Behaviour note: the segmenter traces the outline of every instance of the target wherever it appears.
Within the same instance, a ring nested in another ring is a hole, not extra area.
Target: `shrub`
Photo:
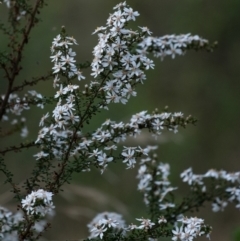
[[[73,173],[89,172],[95,166],[102,174],[112,163],[121,162],[129,169],[138,165],[138,190],[142,192],[146,210],[146,217],[136,218],[136,224],[127,224],[122,215],[112,212],[104,212],[97,215],[88,225],[90,234],[88,239],[121,240],[156,240],[162,237],[169,237],[173,240],[192,240],[199,236],[209,236],[212,228],[200,218],[184,216],[185,214],[198,209],[207,201],[212,203],[212,210],[216,212],[224,209],[229,202],[233,202],[240,209],[240,191],[239,186],[240,172],[231,173],[221,170],[210,170],[203,174],[194,174],[191,167],[180,174],[182,181],[189,185],[189,195],[176,201],[174,191],[178,188],[172,186],[169,180],[170,164],[159,162],[155,151],[158,146],[122,146],[122,142],[129,137],[138,137],[144,129],[148,130],[154,138],[166,131],[178,132],[179,128],[195,124],[197,120],[190,115],[185,117],[182,112],[170,113],[167,108],[162,111],[156,110],[152,113],[142,111],[133,115],[128,122],[118,122],[108,119],[97,130],[87,131],[86,127],[99,112],[110,109],[113,103],[127,104],[129,98],[137,96],[136,87],[146,81],[145,70],[154,69],[154,62],[148,57],[151,55],[162,60],[166,57],[174,58],[185,53],[189,50],[203,50],[212,51],[215,45],[197,35],[186,34],[178,35],[168,35],[161,37],[152,37],[148,27],[140,27],[134,30],[128,27],[131,21],[135,21],[139,14],[124,2],[114,7],[114,11],[107,20],[106,26],[99,27],[92,33],[98,35],[98,42],[93,51],[94,58],[92,62],[76,63],[74,50],[77,41],[68,35],[65,28],[53,39],[50,58],[53,64],[52,72],[15,86],[16,79],[22,68],[21,64],[24,50],[32,30],[39,21],[38,15],[44,4],[44,0],[37,0],[32,6],[28,1],[22,0],[15,1],[5,0],[1,2],[7,6],[9,15],[8,23],[0,25],[1,30],[9,38],[7,49],[0,52],[0,65],[8,86],[6,92],[2,94],[0,101],[0,119],[10,124],[6,132],[1,126],[1,137],[20,131],[22,137],[27,136],[28,131],[23,114],[31,105],[43,108],[48,103],[54,104],[55,108],[42,117],[39,124],[40,128],[36,140],[8,147],[0,151],[0,170],[5,179],[5,183],[10,184],[16,200],[18,210],[15,214],[3,207],[0,208],[0,239],[5,240],[38,240],[50,226],[48,219],[54,212],[53,198],[61,192],[65,183],[70,184]],[[35,165],[31,173],[20,187],[15,180],[13,174],[6,164],[4,158],[4,154],[34,147],[40,150],[34,155]],[[33,86],[51,77],[56,94],[52,97],[44,97],[34,90],[26,91],[26,87]],[[85,80],[83,69],[90,69],[93,80]]]

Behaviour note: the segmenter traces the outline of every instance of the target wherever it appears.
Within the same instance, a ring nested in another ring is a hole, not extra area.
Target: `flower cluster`
[[[25,138],[28,134],[28,130],[26,124],[26,119],[23,117],[19,117],[22,116],[23,111],[28,110],[30,109],[30,105],[35,105],[40,108],[44,108],[44,103],[43,96],[39,93],[38,93],[34,90],[29,90],[27,95],[26,93],[22,98],[17,94],[10,94],[8,100],[8,104],[2,119],[2,121],[6,121],[11,123],[11,125],[15,126],[16,129],[20,129],[21,131],[21,136]],[[5,95],[0,96],[1,102],[4,101]]]
[[[77,43],[73,37],[64,36],[63,34],[57,36],[53,41],[51,49],[52,54],[51,58],[54,63],[53,72],[55,76],[53,84],[54,88],[59,87],[59,89],[54,97],[58,101],[56,106],[52,113],[53,120],[45,123],[49,116],[49,112],[42,117],[39,125],[43,126],[39,133],[36,143],[41,143],[47,140],[50,146],[49,148],[51,153],[54,157],[59,159],[68,148],[66,140],[71,135],[73,135],[73,130],[72,132],[70,127],[80,122],[80,118],[76,111],[75,105],[78,100],[77,92],[80,87],[71,83],[74,78],[80,80],[85,78],[82,74],[79,68],[76,67],[74,56],[77,54],[69,47]],[[37,160],[49,156],[49,153],[41,151],[35,155]],[[60,84],[60,80],[59,73],[67,79]]]
[[[42,143],[45,139],[49,142],[51,153],[55,158],[61,158],[62,154],[67,149],[66,140],[73,132],[69,130],[68,126],[69,127],[79,122],[80,120],[79,116],[74,112],[76,112],[75,105],[75,95],[71,92],[75,92],[78,87],[77,85],[69,85],[64,88],[61,87],[60,91],[54,97],[59,99],[59,100],[54,110],[52,115],[54,120],[47,125],[46,120],[49,116],[49,112],[42,117],[39,125],[44,127],[40,129],[36,143]],[[48,156],[48,153],[42,151],[34,156],[38,159],[42,158],[40,157]],[[62,103],[61,95],[67,95],[66,103]]]
[[[27,92],[32,96],[30,98],[28,94],[25,94],[23,98],[21,98],[16,94],[10,94],[8,101],[8,107],[4,116],[3,115],[3,120],[7,121],[8,119],[9,121],[9,116],[7,115],[11,114],[15,116],[20,116],[24,110],[29,110],[30,108],[30,104],[34,104],[38,107],[42,108],[44,107],[44,103],[42,101],[43,97],[39,92],[38,94],[35,90],[31,90]],[[5,97],[3,94],[1,97],[2,101],[3,101]]]
[[[49,117],[49,114],[44,115],[40,123],[43,127],[39,133],[36,143],[48,143],[48,152],[43,150],[35,155],[38,160],[49,156],[49,152],[56,158],[61,159],[64,153],[68,152],[67,138],[72,137],[76,140],[71,145],[71,156],[82,154],[95,159],[94,164],[104,170],[109,162],[113,161],[114,158],[105,153],[106,150],[116,150],[116,143],[131,135],[135,136],[140,133],[142,128],[148,128],[154,135],[159,135],[164,128],[176,133],[179,125],[182,126],[193,122],[193,118],[184,118],[182,112],[173,114],[165,112],[160,114],[156,113],[150,116],[145,110],[133,116],[129,124],[117,123],[111,121],[107,121],[105,131],[102,127],[97,129],[90,137],[79,131],[73,133],[70,127],[82,121],[80,113],[76,114],[75,101],[81,102],[78,93],[79,85],[68,84],[76,75],[79,80],[84,78],[79,70],[76,66],[74,57],[76,53],[69,47],[77,43],[73,37],[69,37],[62,33],[55,38],[51,48],[52,54],[51,58],[54,63],[53,72],[55,74],[54,87],[61,86],[54,97],[58,99],[58,103],[52,114],[54,119],[48,127],[44,125],[44,121]],[[91,65],[94,78],[98,77],[103,83],[91,81],[88,94],[104,91],[104,95],[99,94],[103,100],[97,108],[105,106],[112,102],[116,103],[120,102],[125,104],[131,96],[136,96],[134,89],[135,85],[145,79],[144,71],[154,66],[151,60],[133,50],[136,42],[140,42],[150,33],[146,28],[142,27],[140,33],[126,29],[127,22],[136,18],[139,14],[135,12],[125,2],[118,5],[113,9],[117,10],[111,15],[107,21],[107,26],[98,28],[94,33],[98,33],[99,39],[98,45],[93,49],[94,59]],[[128,168],[132,168],[136,164],[133,148],[130,153],[123,152],[122,156],[129,156],[123,160],[127,163]],[[63,75],[68,80],[60,85],[60,80],[59,75]],[[101,150],[104,145],[109,145],[102,150]],[[98,89],[94,88],[98,85]],[[66,103],[62,103],[65,99]]]
[[[61,35],[59,34],[53,41],[52,43],[51,50],[52,55],[49,57],[51,58],[54,65],[53,70],[53,74],[55,74],[54,85],[53,83],[54,88],[59,86],[59,80],[58,73],[60,73],[64,76],[70,80],[71,79],[75,77],[80,81],[80,80],[85,78],[79,68],[76,67],[74,56],[76,56],[76,53],[70,47],[73,45],[77,45],[77,44],[76,40],[72,37]]]
[[[31,194],[27,195],[27,197],[21,201],[23,209],[26,210],[28,215],[38,215],[41,217],[47,216],[45,215],[48,214],[53,214],[53,209],[55,208],[52,202],[52,198],[53,194],[50,192],[45,191],[42,189],[40,189],[36,191],[32,191]]]
[[[151,229],[155,224],[149,219],[140,218],[142,219],[135,219],[141,222],[139,226],[132,224],[127,227],[121,215],[116,213],[110,212],[104,212],[99,214],[87,225],[89,230],[90,234],[89,238],[94,238],[99,236],[102,239],[105,233],[113,231],[116,232],[121,232],[122,235],[126,235],[126,232],[130,231],[134,229],[142,230],[146,230],[144,231]],[[159,224],[164,223],[166,223],[166,220],[162,217],[160,218],[159,219]]]
[[[98,236],[102,239],[104,234],[107,230],[111,228],[115,231],[120,231],[124,232],[125,226],[125,222],[122,217],[122,216],[116,213],[112,212],[105,212],[98,214],[88,225],[88,227],[90,234],[89,238],[94,238]]]
[[[19,211],[14,214],[10,211],[5,208],[1,207],[0,208],[0,240],[9,241],[18,241],[19,239],[17,230],[20,228],[23,228],[24,224],[24,217],[23,213]],[[46,220],[38,220],[40,221],[36,221],[33,227],[32,232],[38,234],[43,231],[46,225]]]
[[[115,12],[109,16],[106,26],[104,27],[97,28],[94,33],[98,33],[99,41],[93,52],[94,58],[91,65],[92,67],[92,76],[95,78],[100,77],[105,80],[101,90],[105,90],[106,95],[105,99],[107,104],[112,103],[121,103],[126,104],[128,100],[131,96],[137,96],[134,87],[137,83],[142,83],[146,78],[144,71],[154,67],[153,61],[148,58],[133,51],[132,51],[136,42],[140,42],[148,33],[141,28],[141,32],[131,30],[126,28],[128,22],[133,20],[133,22],[140,13],[136,12],[124,2],[114,7]]]
[[[206,235],[208,238],[211,232],[211,227],[205,225],[203,219],[196,218],[190,218],[184,217],[179,219],[178,219],[174,230],[172,231],[173,235],[172,240],[177,241],[177,240],[186,241],[191,241],[196,238],[196,237]]]
[[[172,35],[168,35],[161,37],[154,37],[150,36],[145,38],[142,42],[138,44],[138,48],[137,52],[143,56],[149,53],[151,48],[151,51],[155,57],[160,58],[163,60],[165,56],[170,56],[174,59],[176,55],[184,55],[187,49],[190,48],[194,49],[198,49],[205,48],[203,49],[211,48],[209,45],[209,41],[200,37],[197,35],[192,35],[189,33],[190,34]]]
[[[201,190],[204,194],[207,190],[207,186],[204,182],[205,180],[210,178],[211,180],[217,182],[214,186],[215,191],[219,190],[224,189],[224,195],[221,196],[223,197],[216,197],[213,201],[212,206],[212,210],[215,212],[224,210],[228,203],[227,201],[236,203],[236,209],[240,209],[240,172],[237,172],[229,173],[223,170],[219,171],[212,169],[208,171],[204,174],[195,174],[192,172],[192,168],[189,168],[180,174],[182,180],[190,185],[193,191]]]
[[[25,95],[22,99],[16,94],[10,94],[8,101],[9,107],[6,111],[4,116],[3,119],[4,120],[6,121],[9,120],[8,114],[10,114],[10,113],[14,115],[19,116],[22,114],[23,110],[28,110],[30,108],[27,101],[27,97]],[[3,94],[1,97],[2,101],[3,101],[5,97]]]
[[[18,227],[20,223],[23,219],[23,216],[21,212],[18,212],[14,214],[5,208],[1,207],[0,208],[0,240],[10,241],[13,240],[18,240],[18,234],[16,228],[17,227]]]
[[[137,177],[139,179],[138,190],[144,193],[144,201],[146,205],[149,205],[150,203],[152,192],[153,194],[155,199],[158,200],[159,209],[162,210],[175,207],[175,204],[173,203],[168,202],[166,198],[167,194],[168,194],[177,189],[176,187],[171,187],[169,182],[168,177],[170,173],[170,168],[169,164],[160,163],[155,166],[154,166],[156,162],[156,154],[152,159],[149,155],[147,158],[141,160],[140,166]]]
[[[194,119],[188,117],[184,118],[182,113],[170,113],[164,112],[160,114],[148,114],[147,111],[143,111],[132,116],[129,123],[122,123],[124,122],[117,123],[114,121],[108,120],[102,124],[102,126],[95,131],[88,138],[80,135],[80,140],[79,142],[70,155],[77,155],[80,153],[82,153],[92,159],[93,159],[96,166],[100,167],[101,170],[104,171],[109,163],[113,161],[113,156],[108,156],[118,149],[117,148],[116,144],[125,140],[129,136],[137,137],[141,133],[142,129],[146,128],[156,136],[161,134],[164,129],[171,131],[177,132],[179,126],[184,126],[190,123],[194,123]],[[127,164],[127,168],[133,168],[136,163],[136,159],[144,155],[146,156],[151,149],[147,148],[143,149],[139,147],[125,147],[121,153],[122,161]],[[105,154],[107,150],[110,154]]]

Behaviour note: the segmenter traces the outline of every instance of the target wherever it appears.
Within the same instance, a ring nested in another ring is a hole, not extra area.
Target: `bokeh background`
[[[231,172],[239,170],[240,146],[239,142],[240,128],[239,122],[240,118],[240,66],[239,62],[240,44],[239,17],[240,1],[230,0],[226,1],[188,0],[175,1],[171,0],[127,0],[128,4],[140,13],[137,21],[132,23],[131,27],[148,26],[155,36],[188,33],[197,34],[212,41],[218,41],[218,48],[212,53],[191,51],[186,54],[173,60],[169,57],[162,62],[155,58],[156,68],[147,72],[147,80],[143,85],[138,87],[138,94],[136,98],[132,98],[127,105],[112,105],[109,111],[103,111],[91,124],[91,128],[95,128],[107,118],[119,121],[127,121],[132,114],[144,110],[152,111],[156,108],[163,109],[167,104],[171,111],[181,111],[187,115],[191,114],[199,119],[196,127],[189,126],[186,130],[182,129],[178,134],[166,133],[155,142],[147,132],[135,140],[129,140],[125,145],[137,145],[159,144],[158,156],[160,161],[171,163],[171,180],[174,186],[179,186],[179,173],[191,166],[196,173],[202,173],[211,168],[224,169]],[[86,225],[96,214],[107,210],[121,213],[128,223],[135,222],[135,218],[146,217],[141,195],[136,189],[137,185],[136,175],[137,169],[125,170],[125,164],[112,165],[102,176],[95,169],[91,173],[74,175],[73,184],[64,186],[64,192],[53,200],[56,206],[56,215],[52,221],[52,228],[43,236],[48,240],[79,240],[88,236]],[[24,55],[23,70],[16,84],[20,84],[24,79],[29,80],[34,76],[40,76],[51,70],[50,53],[51,40],[60,32],[62,24],[66,27],[68,33],[76,38],[79,44],[74,49],[77,53],[77,61],[92,60],[92,50],[97,42],[97,36],[91,34],[96,27],[104,25],[109,14],[114,6],[119,2],[115,0],[74,0],[68,1],[52,0],[42,11],[42,20],[32,33],[31,38]],[[236,236],[240,225],[239,210],[235,210],[233,206],[229,206],[224,213],[212,213],[210,205],[206,204],[205,208],[195,215],[204,218],[207,223],[213,226],[212,241],[237,240]],[[5,156],[9,167],[15,173],[16,181],[20,182],[26,178],[35,162],[32,156],[37,150],[28,150],[17,154],[13,153]],[[43,111],[35,108],[25,113],[30,132],[28,139],[35,139],[37,135],[39,119],[45,113],[54,107],[48,106]],[[5,206],[15,212],[16,206],[11,199],[10,187],[3,184],[1,175],[1,184],[0,205]],[[48,97],[54,93],[51,81],[46,81],[33,88]],[[21,139],[17,135],[1,140],[1,148],[19,143]],[[2,78],[0,85],[1,94],[5,92],[6,84]],[[6,8],[2,4],[0,14],[1,18],[6,16]],[[0,38],[1,50],[6,46],[5,38]],[[182,185],[178,194],[182,195],[186,190],[186,186]],[[88,80],[91,79],[88,71],[84,72]]]

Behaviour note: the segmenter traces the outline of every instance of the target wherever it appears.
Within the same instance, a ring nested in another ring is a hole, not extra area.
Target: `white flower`
[[[79,88],[79,86],[77,85],[68,85],[68,86],[64,88],[63,92],[65,93],[69,92],[73,92],[75,90]]]
[[[63,86],[61,83],[59,91],[58,90],[54,97],[57,98],[59,98],[61,95],[66,94],[65,89],[64,91]]]
[[[58,62],[58,61],[61,57],[62,56],[62,52],[60,51],[59,51],[55,53],[56,54],[49,57],[52,59],[51,62]]]
[[[69,40],[71,40],[69,41],[76,45],[78,45],[76,39],[71,36],[72,37],[67,36],[66,39]]]
[[[111,47],[113,48],[109,50],[118,51],[122,51],[123,49],[127,49],[126,42],[126,41],[121,40],[121,39],[118,35],[116,39],[114,42]]]
[[[93,67],[92,70],[93,73],[90,75],[94,76],[95,79],[101,72],[103,72],[104,69],[99,67],[100,66],[95,66],[97,67]]]
[[[165,223],[167,223],[167,221],[162,215],[158,220],[158,224]]]
[[[128,75],[132,78],[134,75],[138,76],[143,72],[139,69],[140,65],[140,61],[139,63],[133,62],[132,61],[132,66],[131,67]]]
[[[99,132],[96,136],[95,134],[95,139],[96,139],[101,142],[103,142],[107,140],[111,137],[111,135],[109,131],[103,131]]]
[[[52,196],[54,195],[50,192],[44,191],[43,189],[39,189],[35,194],[37,198],[42,199],[43,199],[44,203],[50,203],[52,200]]]
[[[112,103],[110,102],[119,103],[120,99],[120,97],[114,92],[107,92],[106,100],[107,104]]]
[[[73,45],[73,43],[72,43],[66,39],[64,40],[63,40],[57,45],[60,46],[64,46],[67,50],[69,47],[69,45]]]
[[[164,129],[163,125],[164,123],[165,122],[158,120],[160,119],[154,119],[151,123],[153,127],[153,129],[158,131],[159,130]]]
[[[88,139],[84,137],[85,138],[82,138],[80,143],[79,144],[79,149],[88,149],[88,148],[93,141]],[[95,149],[94,151],[96,151]]]
[[[85,77],[83,76],[81,71],[80,70],[76,70],[75,73],[76,74],[79,81],[82,79],[85,79]]]
[[[134,12],[132,8],[126,8],[125,6],[124,11],[124,15],[128,16],[127,17],[126,21],[127,19],[127,21],[131,20],[135,21],[137,16],[141,15],[136,11]]]
[[[95,237],[99,236],[102,240],[104,232],[108,229],[103,227],[105,226],[95,226],[97,227],[93,227],[91,230],[92,235],[90,236]]]
[[[155,64],[154,63],[153,61],[148,58],[147,59],[144,55],[142,58],[142,60],[146,70],[150,69],[148,68],[154,69]]]
[[[55,75],[55,77],[53,81],[53,87],[55,88],[59,86],[60,77],[59,79],[58,75]]]
[[[130,84],[128,83],[124,86],[126,87],[122,89],[124,96],[125,94],[128,99],[132,96],[136,96],[137,94],[136,90],[135,92],[134,90]]]
[[[117,27],[123,27],[124,22],[126,21],[124,17],[123,16],[122,12],[119,10],[120,11],[116,11],[112,16],[113,24]]]
[[[182,50],[175,47],[175,45],[171,44],[169,45],[170,49],[166,50],[166,54],[169,55],[171,55],[173,59],[175,58],[176,54],[181,55],[182,54]]]
[[[218,179],[219,177],[219,172],[213,169],[210,170],[203,175],[206,177],[212,177]]]
[[[58,33],[57,37],[54,38],[52,43],[54,47],[55,45],[57,47],[59,43],[59,42],[61,39],[61,35],[59,34]]]
[[[99,164],[100,165],[104,167],[105,167],[107,163],[111,162],[113,159],[113,157],[107,157],[106,153],[101,152],[97,159]]]
[[[230,187],[226,189],[226,192],[229,192],[231,195],[229,199],[229,201],[231,201],[235,200],[240,201],[240,189],[235,187]]]
[[[106,219],[99,220],[101,221],[98,223],[100,223],[107,226],[108,228],[112,228],[110,227],[115,228],[118,226],[118,222],[117,221],[110,218]]]
[[[92,153],[89,153],[89,157],[91,158],[92,157],[98,157],[101,153],[102,152],[97,149],[94,149]]]
[[[64,65],[60,63],[57,64],[56,63],[52,69],[54,70],[53,73],[54,74],[60,72],[62,70],[66,70],[66,67],[62,66]]]
[[[24,126],[21,130],[21,132],[20,136],[24,138],[27,137],[29,132],[27,126]]]
[[[38,160],[49,155],[48,153],[45,153],[42,151],[34,155],[36,158],[36,160]]]
[[[217,197],[212,204],[212,210],[213,212],[224,211],[224,210],[228,203],[224,201]]]
[[[164,210],[170,208],[174,208],[175,206],[175,204],[173,203],[167,203],[163,204],[160,204],[159,206],[160,210]]]
[[[177,225],[175,228],[175,230],[172,230],[173,235],[172,240],[176,241],[176,240],[180,239],[181,236],[183,231],[183,226],[180,227],[180,229]]]
[[[75,63],[76,62],[73,57],[71,57],[68,55],[64,56],[61,56],[61,61],[62,65],[66,65],[66,64],[71,66],[75,66],[74,62]]]
[[[141,222],[141,225],[137,228],[139,229],[143,229],[147,230],[152,228],[152,227],[156,224],[150,221],[152,220],[148,219],[144,219],[143,218],[139,219],[135,219]]]
[[[112,146],[108,146],[104,147],[104,150],[117,150],[117,146],[115,145],[110,145]]]
[[[21,201],[21,202],[24,209],[26,209],[28,214],[35,212],[33,210],[34,201],[33,203],[31,198],[27,198]]]
[[[130,224],[127,229],[130,230],[138,229],[138,226],[134,224]]]

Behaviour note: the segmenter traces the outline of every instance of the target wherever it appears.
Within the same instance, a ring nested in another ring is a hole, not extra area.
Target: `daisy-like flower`
[[[66,70],[66,66],[65,68],[64,65],[61,63],[57,63],[59,64],[55,64],[55,66],[51,69],[55,70],[53,72],[53,74],[55,74],[61,71],[61,70],[64,71]]]
[[[132,86],[128,83],[124,86],[126,87],[122,89],[123,94],[126,95],[126,96],[128,99],[132,96],[136,96],[137,94],[136,90],[135,92]]]
[[[182,50],[175,47],[175,45],[171,44],[170,44],[169,48],[171,49],[166,50],[166,54],[168,55],[172,55],[170,56],[174,59],[177,54],[180,55],[182,54]]]
[[[59,51],[54,55],[50,56],[51,60],[52,58],[51,62],[58,62],[58,61],[61,57],[62,56],[62,52],[60,51]]]
[[[123,157],[124,158],[123,163],[127,163],[128,168],[130,168],[134,167],[135,163],[136,163],[136,159],[134,155],[135,153],[134,149],[136,148],[125,148],[125,150],[121,153]]]
[[[156,224],[150,221],[152,220],[148,219],[140,218],[142,219],[135,219],[141,222],[141,225],[137,227],[139,228],[137,229],[143,229],[147,230],[152,228],[152,227]]]
[[[180,227],[180,229],[177,225],[175,228],[175,230],[172,230],[173,235],[172,240],[176,241],[179,240],[183,232],[183,226]]]
[[[137,11],[133,11],[133,9],[129,7],[130,8],[126,8],[125,6],[124,11],[124,15],[127,16],[127,21],[133,20],[134,22],[136,19],[136,17],[140,15]]]
[[[224,211],[224,210],[228,203],[222,200],[218,197],[217,197],[212,204],[212,210],[213,212]]]
[[[64,56],[61,56],[61,59],[60,60],[63,65],[66,65],[75,66],[74,62],[75,63],[76,62],[73,57],[71,57],[68,55]]]
[[[100,156],[99,154],[97,159],[99,164],[99,165],[104,166],[108,163],[112,161],[113,159],[113,157],[107,157],[106,153],[101,152]]]
[[[93,73],[90,74],[95,78],[105,69],[98,67],[100,66],[97,66],[92,68]]]
[[[91,230],[92,237],[96,237],[99,236],[101,240],[103,238],[104,232],[108,229],[103,227],[105,226],[95,226],[97,227],[93,227]]]

